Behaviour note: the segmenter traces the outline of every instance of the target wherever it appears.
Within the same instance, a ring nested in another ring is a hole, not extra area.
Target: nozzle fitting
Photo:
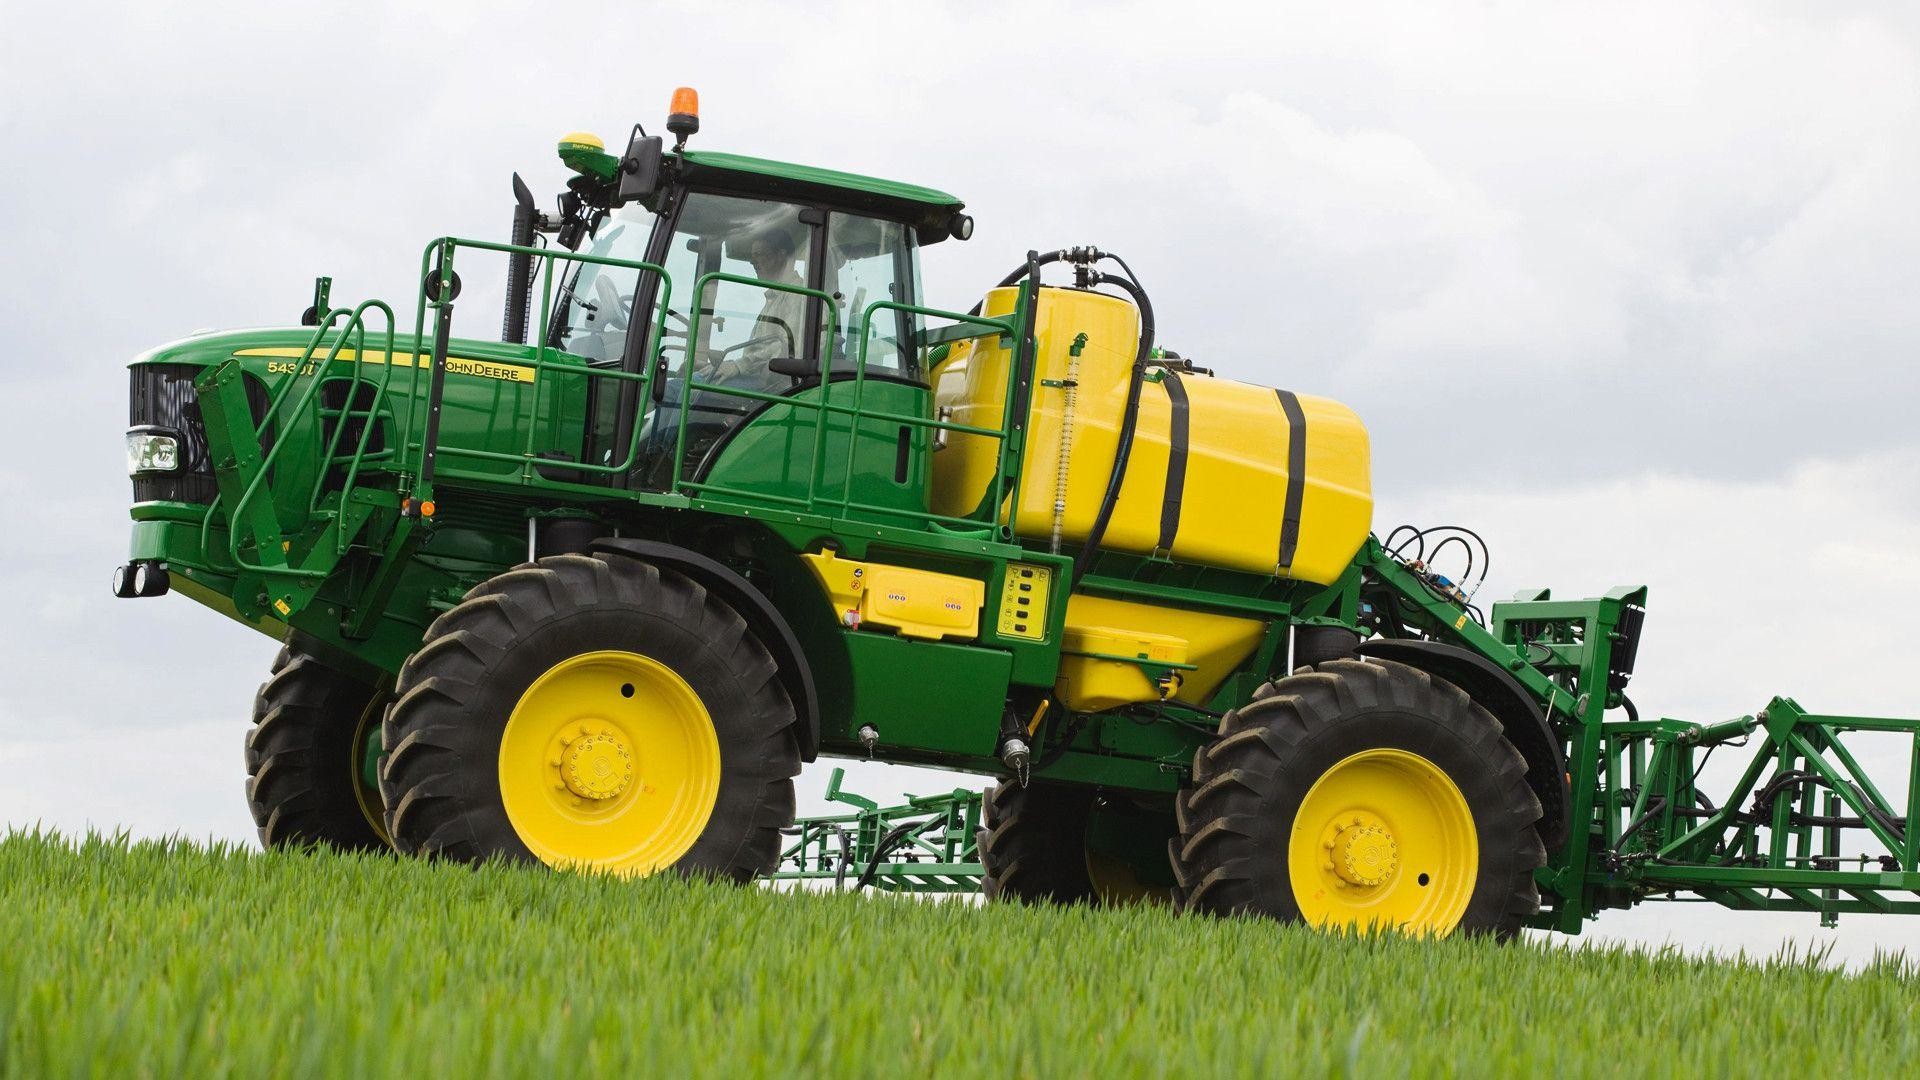
[[[1000,755],[1003,764],[1013,772],[1018,783],[1024,788],[1028,782],[1031,753],[1029,744],[1021,737],[1011,737],[1002,744]]]

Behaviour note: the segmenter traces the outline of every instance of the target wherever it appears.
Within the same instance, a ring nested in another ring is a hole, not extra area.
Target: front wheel
[[[383,851],[388,848],[370,758],[381,715],[390,696],[381,688],[358,680],[288,646],[280,651],[269,678],[256,695],[254,722],[245,739],[246,797],[264,848],[300,848],[323,844],[341,850]]]
[[[1457,932],[1512,937],[1539,906],[1534,874],[1546,857],[1535,827],[1542,809],[1525,781],[1525,762],[1490,715],[1456,686],[1410,667],[1385,661],[1334,660],[1275,682],[1222,721],[1219,740],[1197,752],[1192,786],[1175,801],[1180,832],[1173,850],[1185,908],[1219,914],[1249,913],[1333,928],[1383,928],[1434,936]]]
[[[635,876],[664,871],[748,880],[771,869],[795,806],[791,779],[800,770],[793,711],[772,657],[737,612],[691,579],[632,558],[562,555],[509,571],[478,586],[430,627],[424,645],[403,667],[383,732],[381,789],[396,849],[471,862],[495,857]]]

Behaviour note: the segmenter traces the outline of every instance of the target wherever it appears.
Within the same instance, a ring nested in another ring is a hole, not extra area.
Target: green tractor
[[[1441,559],[1487,562],[1478,536],[1451,526],[1373,535],[1366,428],[1339,402],[1222,379],[1162,343],[1149,296],[1122,258],[1090,246],[1029,253],[969,311],[933,309],[920,297],[921,250],[971,235],[962,201],[926,187],[685,147],[699,120],[693,92],[679,91],[663,139],[637,127],[622,154],[581,133],[559,144],[573,178],[548,212],[518,179],[509,243],[440,238],[425,247],[412,325],[379,300],[334,308],[323,277],[300,327],[199,335],[152,350],[131,364],[132,552],[113,580],[121,597],[178,592],[284,642],[247,737],[248,798],[265,845],[381,849],[470,862],[498,858],[629,875],[694,874],[750,881],[775,871],[794,824],[793,776],[822,754],[930,766],[995,777],[984,803],[940,802],[953,865],[971,864],[994,899],[1103,903],[1143,900],[1334,926],[1510,935],[1526,925],[1574,932],[1598,909],[1687,892],[1730,905],[1838,912],[1915,910],[1917,835],[1837,738],[1862,726],[1914,739],[1907,805],[1920,797],[1920,723],[1810,716],[1789,700],[1717,726],[1638,718],[1628,697],[1645,590],[1569,602],[1538,592],[1480,610],[1472,571],[1456,582],[1434,569]],[[1758,734],[1764,745],[1733,799],[1701,794],[1695,754]],[[505,282],[501,340],[455,335],[464,273]]]

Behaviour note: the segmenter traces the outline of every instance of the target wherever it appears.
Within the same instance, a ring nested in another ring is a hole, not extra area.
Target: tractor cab
[[[649,393],[642,395],[632,382],[594,380],[583,460],[603,466],[622,459],[639,426],[634,469],[623,478],[628,486],[657,490],[678,480],[701,483],[721,468],[749,427],[790,430],[796,422],[789,401],[865,373],[861,382],[885,386],[892,407],[926,415],[932,408],[910,308],[920,304],[919,246],[971,231],[960,201],[941,192],[869,177],[748,157],[684,150],[686,105],[676,101],[674,130],[682,144],[663,152],[661,138],[638,131],[618,160],[581,134],[562,141],[562,157],[579,175],[545,230],[597,261],[577,261],[560,285],[544,343],[595,366],[639,373],[654,365]],[[508,296],[509,327],[528,301],[524,290]],[[747,464],[762,473],[771,461]]]

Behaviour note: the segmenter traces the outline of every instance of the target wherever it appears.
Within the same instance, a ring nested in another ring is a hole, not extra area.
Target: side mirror
[[[776,374],[798,379],[816,377],[820,374],[818,365],[799,357],[783,356],[770,359],[768,363],[769,370]]]
[[[663,139],[658,136],[643,136],[637,130],[619,164],[619,179],[615,203],[621,205],[636,201],[646,202],[654,196],[660,186],[663,156]]]

